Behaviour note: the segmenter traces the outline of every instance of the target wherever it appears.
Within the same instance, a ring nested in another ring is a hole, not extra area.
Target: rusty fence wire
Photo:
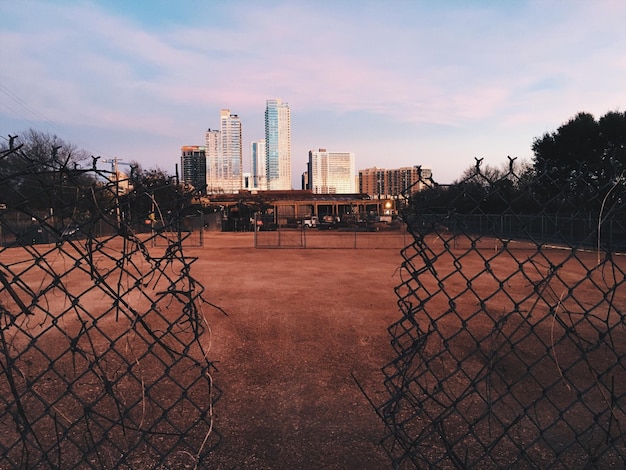
[[[98,159],[80,164],[59,157],[54,150],[45,160],[32,155],[13,139],[0,152],[0,468],[192,468],[204,466],[221,437],[214,427],[213,408],[221,393],[213,382],[214,366],[209,357],[208,310],[218,308],[203,299],[203,286],[191,275],[194,258],[184,255],[183,245],[190,232],[183,228],[190,198],[173,181],[146,174],[142,176],[98,169]]]
[[[560,182],[549,171],[526,178],[511,161],[508,170],[494,176],[482,168],[479,160],[471,173],[454,185],[439,185],[431,179],[423,180],[428,189],[414,196],[403,213],[413,240],[402,250],[401,281],[396,290],[401,317],[389,329],[395,357],[383,368],[387,398],[375,407],[387,430],[382,442],[394,468],[620,468],[626,467],[626,186],[622,173],[601,185],[596,177],[579,172]]]

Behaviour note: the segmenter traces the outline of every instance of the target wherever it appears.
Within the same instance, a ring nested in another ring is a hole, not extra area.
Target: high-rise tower
[[[220,164],[221,168],[219,169],[225,192],[230,193],[238,192],[242,187],[243,160],[242,147],[242,131],[241,122],[238,116],[232,113],[227,109],[221,109],[220,114],[221,148],[222,158]]]
[[[266,175],[267,189],[272,190],[289,190],[292,188],[291,181],[291,151],[290,110],[288,104],[283,102],[279,99],[271,99],[266,101],[265,121],[266,161]]]
[[[242,151],[242,131],[241,122],[238,116],[230,113],[229,109],[221,109],[220,114],[220,130],[208,130],[205,134],[205,149],[207,164],[207,193],[234,193],[239,191],[242,187],[243,156]]]
[[[205,134],[206,175],[207,193],[212,193],[223,192],[220,182],[218,169],[219,165],[220,145],[220,130],[212,130],[209,128]]]
[[[265,139],[260,140],[251,142],[250,148],[251,166],[251,170],[253,181],[253,187],[260,190],[267,190],[266,177],[266,150]]]

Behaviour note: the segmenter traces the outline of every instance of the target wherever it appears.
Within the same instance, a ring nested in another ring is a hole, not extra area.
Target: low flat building
[[[396,214],[396,201],[391,199],[372,199],[369,195],[356,193],[350,194],[318,194],[308,190],[269,190],[267,191],[241,191],[237,194],[218,194],[210,196],[205,206],[211,207],[216,211],[223,211],[227,219],[230,214],[244,211],[251,216],[256,213],[273,216],[275,223],[281,226],[297,225],[307,218],[317,216],[321,219],[325,216],[331,216],[340,220],[349,218],[358,221],[369,216],[392,215]]]

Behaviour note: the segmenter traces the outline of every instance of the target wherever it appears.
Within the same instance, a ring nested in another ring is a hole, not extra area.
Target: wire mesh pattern
[[[413,198],[403,214],[414,241],[403,249],[402,281],[396,290],[401,318],[389,328],[396,357],[383,368],[388,399],[376,408],[387,429],[383,444],[395,468],[622,468],[626,466],[626,257],[623,252],[626,239],[626,190],[622,176],[596,189],[581,201],[579,192],[570,189],[594,185],[582,173],[568,185],[557,185],[548,172],[526,182],[511,160],[509,171],[492,178],[477,161],[474,171],[457,184],[442,187],[429,178],[427,190]]]
[[[220,394],[212,379],[214,367],[208,356],[209,330],[203,306],[215,307],[202,298],[204,287],[190,274],[194,259],[183,254],[183,242],[189,233],[181,229],[189,198],[171,181],[143,178],[98,169],[96,157],[86,169],[55,154],[44,161],[35,159],[12,141],[0,155],[0,184],[4,201],[0,211],[0,468],[193,468],[207,463],[209,454],[219,442],[219,434],[213,427],[213,407]]]

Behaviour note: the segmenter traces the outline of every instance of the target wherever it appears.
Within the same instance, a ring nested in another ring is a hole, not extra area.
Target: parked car
[[[319,218],[316,216],[311,216],[303,220],[303,227],[308,228],[315,228],[318,226],[319,222]]]
[[[81,234],[79,225],[73,224],[65,227],[62,232],[62,239],[70,239],[77,238]]]
[[[324,215],[319,225],[317,226],[321,229],[334,229],[338,228],[338,225],[340,221],[340,218],[332,215]]]

